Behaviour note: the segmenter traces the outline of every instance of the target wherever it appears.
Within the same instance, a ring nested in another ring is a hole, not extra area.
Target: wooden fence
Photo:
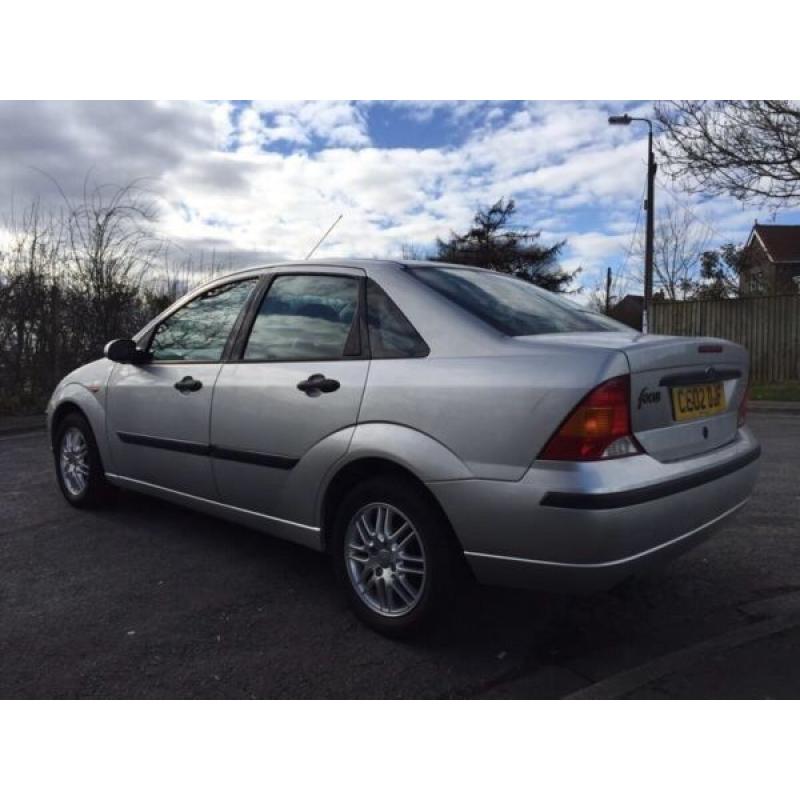
[[[719,337],[739,343],[749,350],[751,362],[751,380],[755,383],[769,383],[800,379],[800,294],[792,294],[705,301],[655,302],[650,313],[652,333],[680,335],[697,335]]]

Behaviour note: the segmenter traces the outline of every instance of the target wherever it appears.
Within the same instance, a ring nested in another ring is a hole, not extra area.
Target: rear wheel
[[[56,433],[54,453],[57,479],[63,495],[70,504],[77,507],[91,507],[99,505],[108,498],[109,486],[106,480],[95,439],[88,421],[80,413],[74,412],[66,415],[59,425]]]
[[[357,486],[346,496],[336,516],[332,546],[337,576],[356,614],[371,627],[386,635],[402,636],[414,632],[429,623],[445,609],[452,596],[454,559],[450,546],[447,522],[432,501],[411,481],[390,477],[377,477]]]

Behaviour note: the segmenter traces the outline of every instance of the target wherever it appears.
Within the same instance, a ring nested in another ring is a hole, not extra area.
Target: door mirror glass
[[[135,341],[131,339],[118,339],[110,341],[105,347],[104,352],[105,357],[115,362],[122,363],[142,363],[147,357],[145,353],[137,348]]]

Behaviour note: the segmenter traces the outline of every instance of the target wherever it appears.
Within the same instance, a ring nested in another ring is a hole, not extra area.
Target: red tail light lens
[[[746,423],[747,406],[750,388],[749,379],[746,386],[739,404],[738,410],[737,423],[738,427],[742,427]]]
[[[630,379],[628,374],[608,380],[591,391],[570,414],[541,452],[539,458],[553,460],[587,461],[621,457],[640,453],[641,449],[632,434],[630,418]]]

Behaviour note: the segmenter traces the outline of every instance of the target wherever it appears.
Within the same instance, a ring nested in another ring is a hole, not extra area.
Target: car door
[[[143,364],[116,364],[109,382],[107,412],[107,434],[115,473],[126,478],[205,498],[217,498],[209,454],[209,428],[212,393],[233,328],[258,280],[252,277],[220,284],[194,297],[155,326],[143,344],[150,358]]]
[[[313,519],[314,502],[319,484],[326,471],[346,452],[357,417],[369,367],[363,308],[363,272],[355,269],[322,268],[302,274],[295,269],[274,272],[241,332],[237,359],[223,365],[215,388],[211,424],[213,467],[222,502],[292,522],[308,525]]]

